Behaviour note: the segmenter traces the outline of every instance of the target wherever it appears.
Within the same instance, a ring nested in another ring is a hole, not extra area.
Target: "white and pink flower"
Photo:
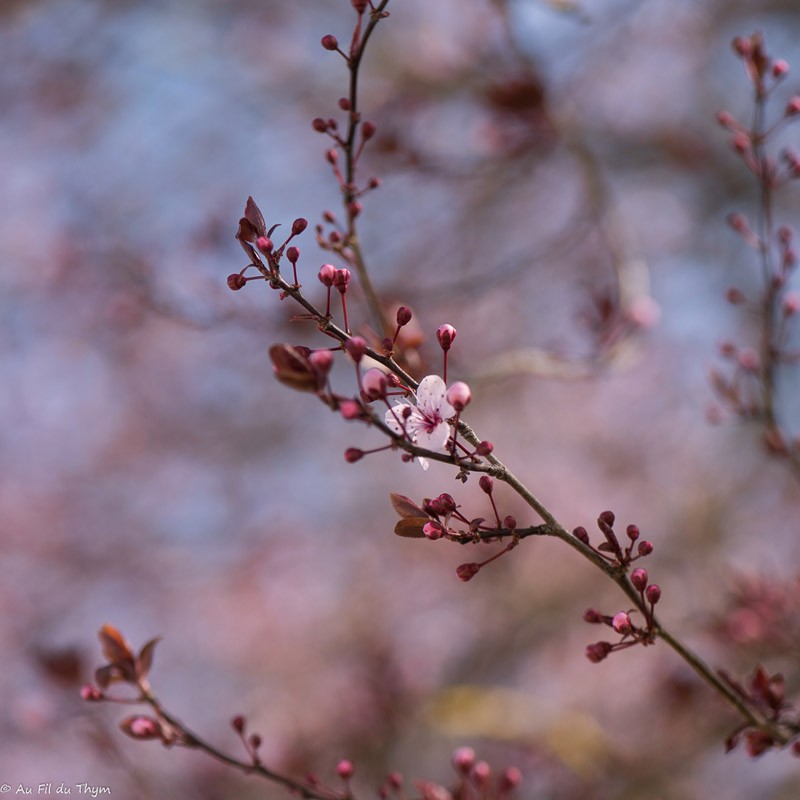
[[[402,402],[397,404],[385,413],[385,423],[395,433],[406,436],[415,444],[432,451],[445,452],[450,433],[450,427],[446,421],[455,416],[456,411],[447,399],[447,388],[443,379],[436,375],[428,375],[420,381],[416,394],[416,404]],[[429,463],[423,458],[418,459],[425,470]]]

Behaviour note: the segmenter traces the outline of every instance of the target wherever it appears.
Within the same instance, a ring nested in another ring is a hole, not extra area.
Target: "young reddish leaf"
[[[265,222],[262,213],[252,197],[253,196],[249,196],[245,208],[244,217],[253,227],[258,237],[267,236],[267,232]]]
[[[134,656],[129,646],[118,629],[109,624],[104,624],[98,633],[104,655],[112,665],[121,665],[125,663],[133,663]]]
[[[430,521],[430,517],[405,517],[397,522],[394,529],[394,533],[399,536],[407,538],[425,538],[423,531],[423,526]]]
[[[390,500],[396,513],[405,518],[418,518],[422,517],[427,522],[430,518],[426,512],[409,498],[398,493],[393,493],[390,493]]]
[[[95,683],[102,689],[106,689],[115,679],[119,680],[119,672],[113,665],[105,665],[95,670]]]
[[[270,347],[269,354],[273,364],[275,376],[281,383],[299,391],[317,391],[320,387],[320,376],[318,372],[305,356],[292,346],[284,344],[275,344]]]
[[[155,647],[162,637],[158,636],[148,641],[141,649],[137,658],[137,673],[140,678],[146,677],[152,666]]]

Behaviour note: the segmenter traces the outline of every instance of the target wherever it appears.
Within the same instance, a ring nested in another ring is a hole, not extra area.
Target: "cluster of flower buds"
[[[488,762],[477,759],[475,752],[471,747],[460,747],[452,754],[452,765],[456,774],[456,785],[449,788],[430,781],[417,781],[413,783],[420,800],[456,800],[474,797],[484,800],[507,800],[522,782],[522,774],[518,768],[511,767],[498,774],[494,773]],[[403,776],[398,773],[391,773],[377,793],[381,800],[395,799],[404,800],[410,796],[405,792]]]
[[[584,621],[591,624],[606,624],[622,637],[617,643],[601,641],[589,645],[586,649],[586,657],[595,664],[604,660],[610,653],[639,644],[648,645],[653,643],[655,634],[654,607],[661,598],[661,589],[657,584],[648,584],[648,575],[646,569],[638,568],[631,573],[630,582],[639,595],[639,607],[645,618],[644,627],[634,624],[630,611],[620,611],[613,615],[604,615],[592,608],[584,612]]]
[[[800,717],[785,700],[785,680],[782,674],[778,673],[771,675],[759,664],[744,685],[724,671],[720,671],[720,676],[748,705],[757,710],[769,720],[771,727],[754,727],[748,724],[744,724],[735,729],[726,739],[726,749],[731,752],[742,740],[747,753],[752,757],[757,757],[771,749],[784,747],[787,739],[791,740],[790,752],[800,758]]]
[[[591,543],[589,535],[584,527],[578,527],[573,530],[573,535],[587,547],[615,566],[625,569],[633,562],[649,555],[653,552],[653,546],[651,542],[646,540],[640,540],[640,532],[638,526],[631,524],[626,527],[627,546],[623,548],[613,528],[615,521],[615,514],[610,511],[604,511],[598,517],[597,524],[604,537],[604,541],[595,547]]]

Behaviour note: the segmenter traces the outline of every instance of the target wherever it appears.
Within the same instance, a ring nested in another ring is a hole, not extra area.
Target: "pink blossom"
[[[450,435],[450,428],[446,421],[455,415],[455,409],[446,399],[447,388],[442,378],[436,375],[429,375],[422,379],[416,393],[416,406],[409,403],[398,403],[385,414],[385,423],[392,431],[400,435],[404,434],[415,444],[428,450],[444,452]],[[424,469],[428,469],[428,462],[421,457],[419,460]]]

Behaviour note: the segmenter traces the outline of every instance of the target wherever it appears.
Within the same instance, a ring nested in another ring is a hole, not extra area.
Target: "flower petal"
[[[414,439],[418,445],[432,451],[444,451],[450,435],[450,426],[445,422],[441,422],[430,431],[421,428],[417,433]]]
[[[417,406],[426,416],[435,416],[440,410],[442,403],[446,403],[446,384],[440,376],[436,375],[428,375],[420,381],[417,391]]]

